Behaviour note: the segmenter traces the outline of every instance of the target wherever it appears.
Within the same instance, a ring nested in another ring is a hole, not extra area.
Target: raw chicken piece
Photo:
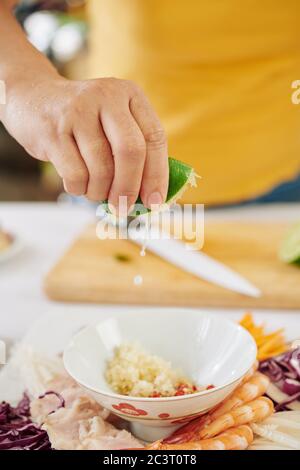
[[[103,429],[103,421],[97,417],[91,419],[80,424],[79,432],[79,436],[82,447],[82,449],[91,450],[97,450],[102,449],[109,450],[113,450],[133,448],[141,448],[143,447],[139,441],[133,437],[130,433],[125,430],[119,430],[110,424],[104,421],[105,425]]]
[[[64,401],[64,408],[72,407],[73,404],[77,399],[84,400],[88,403],[88,407],[92,410],[94,414],[104,419],[107,419],[109,415],[109,411],[100,406],[93,398],[85,394],[83,390],[79,387],[75,381],[64,372],[49,382],[48,383],[49,391],[52,391],[56,393],[49,393],[42,398],[38,398],[32,401],[30,408],[32,418],[37,424],[41,425],[49,415],[57,411],[60,407],[60,401],[56,394],[58,394]]]
[[[131,434],[124,430],[118,430],[99,416],[97,416],[90,402],[83,398],[75,400],[70,408],[62,408],[47,417],[42,428],[47,431],[51,443],[54,448],[60,450],[106,450],[143,447]]]
[[[65,372],[57,375],[51,380],[47,382],[48,390],[58,393],[60,397],[58,397],[54,394],[48,394],[41,398],[34,399],[31,403],[31,417],[37,423],[48,433],[51,444],[54,449],[61,450],[106,450],[143,447],[130,433],[124,430],[119,430],[105,420],[108,418],[110,413],[97,403],[93,398],[86,394],[69,375]],[[64,401],[64,406],[61,408],[60,396]]]
[[[76,450],[82,449],[93,450],[106,450],[144,447],[129,432],[117,429],[113,424],[119,424],[117,419],[100,405],[82,389],[78,385],[67,373],[64,368],[61,357],[50,358],[39,353],[26,346],[21,345],[14,353],[14,362],[20,373],[24,387],[28,392],[32,400],[30,409],[31,413],[31,419],[43,427],[49,435],[52,447],[56,449]],[[45,392],[56,392],[59,396],[50,393],[39,399]],[[61,398],[64,402],[64,407],[61,407]]]

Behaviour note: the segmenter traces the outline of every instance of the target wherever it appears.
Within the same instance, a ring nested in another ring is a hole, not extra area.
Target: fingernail
[[[163,200],[161,194],[158,192],[154,192],[148,197],[147,204],[148,208],[149,208],[153,205],[158,205],[162,204]]]

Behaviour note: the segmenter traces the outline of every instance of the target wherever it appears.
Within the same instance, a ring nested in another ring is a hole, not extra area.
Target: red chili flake
[[[178,385],[177,390],[186,390],[188,388],[187,384],[182,383]]]
[[[206,388],[206,390],[212,389],[216,387],[213,385],[208,385]]]
[[[180,396],[185,395],[185,392],[184,391],[179,389],[180,390],[178,390],[175,392],[175,396]]]
[[[160,398],[161,396],[161,394],[157,392],[153,392],[153,394],[149,397],[154,398]]]

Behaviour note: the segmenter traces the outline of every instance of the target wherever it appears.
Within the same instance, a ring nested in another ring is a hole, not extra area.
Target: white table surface
[[[20,236],[25,244],[23,251],[9,260],[0,264],[0,339],[20,339],[30,327],[34,321],[47,312],[51,311],[55,312],[62,308],[64,304],[49,301],[43,293],[42,286],[44,276],[59,258],[71,242],[80,232],[86,224],[95,219],[95,212],[85,207],[51,203],[0,203],[0,224],[7,230]],[[291,221],[300,220],[300,204],[290,204],[286,205],[247,206],[206,211],[205,219],[224,220]],[[283,314],[286,320],[290,315],[286,312],[276,312],[268,311],[268,314],[276,316]],[[235,316],[243,312],[237,309],[234,313],[231,308],[230,314]],[[87,304],[86,308],[95,309]],[[300,313],[300,312],[293,312],[293,316]]]

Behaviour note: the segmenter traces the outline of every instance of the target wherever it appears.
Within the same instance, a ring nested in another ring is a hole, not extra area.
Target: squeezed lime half
[[[283,261],[287,263],[300,263],[300,223],[298,223],[292,227],[288,233],[281,246],[279,253],[279,258]]]
[[[197,175],[196,175],[194,170],[191,166],[187,164],[172,158],[169,158],[169,183],[167,197],[165,202],[169,205],[176,202],[183,194],[189,186],[197,186],[196,179]],[[149,209],[144,206],[140,197],[137,200],[134,208],[130,214],[131,217],[135,217],[149,212]],[[102,206],[109,214],[109,210],[107,201],[102,202]]]

